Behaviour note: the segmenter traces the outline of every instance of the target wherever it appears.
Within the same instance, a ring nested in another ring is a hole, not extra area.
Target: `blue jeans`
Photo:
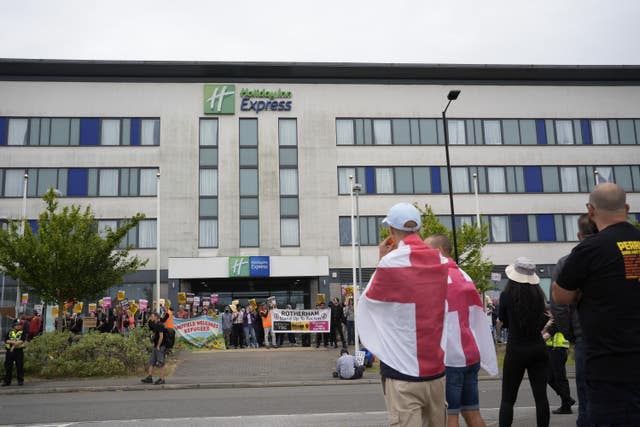
[[[588,401],[587,416],[591,426],[606,427],[635,427],[640,426],[640,384],[630,382],[628,383],[621,383],[598,381],[587,381],[587,397]]]
[[[446,398],[448,405],[447,414],[457,414],[462,410],[479,410],[479,404],[478,379],[478,373],[481,365],[478,363],[467,367],[446,367]]]
[[[582,338],[577,338],[575,344],[574,350],[575,366],[575,375],[578,401],[579,405],[578,408],[577,427],[585,427],[589,425],[587,421],[587,410],[588,404],[585,377],[585,357],[586,359],[584,342]]]
[[[248,325],[250,326],[244,326],[245,342],[248,347],[252,347],[257,348],[258,346],[256,337],[255,330],[252,325]]]

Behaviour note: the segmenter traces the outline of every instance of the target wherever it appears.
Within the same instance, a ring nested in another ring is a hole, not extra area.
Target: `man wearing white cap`
[[[427,247],[416,233],[421,227],[421,213],[411,204],[400,203],[393,206],[382,224],[389,228],[390,236],[379,245],[380,260],[375,272],[357,304],[356,322],[361,340],[368,349],[379,358],[383,389],[389,416],[389,423],[393,426],[445,426],[446,420],[444,346],[444,325],[446,306],[448,267],[447,259],[441,256],[438,250]]]

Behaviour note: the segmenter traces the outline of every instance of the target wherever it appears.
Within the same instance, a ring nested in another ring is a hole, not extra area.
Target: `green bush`
[[[82,377],[126,375],[138,373],[143,370],[150,353],[151,345],[148,328],[136,328],[126,337],[116,334],[91,332],[81,336],[65,332],[46,333],[29,342],[25,348],[25,374],[39,376],[47,378],[64,377]]]

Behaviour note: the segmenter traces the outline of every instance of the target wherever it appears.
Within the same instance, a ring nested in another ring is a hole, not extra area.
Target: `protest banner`
[[[34,307],[34,312],[40,315],[44,314],[43,313],[43,304],[35,304]]]
[[[257,304],[256,299],[252,299],[248,300],[248,302],[254,309],[254,311],[257,307]]]
[[[124,290],[119,290],[117,293],[117,297],[118,301],[121,301],[125,299],[125,294],[126,294]]]
[[[102,304],[103,308],[107,309],[111,308],[112,304],[111,299],[111,297],[104,297],[102,300]]]
[[[91,313],[95,313],[97,309],[97,304],[93,303],[89,303],[88,306],[88,312]]]
[[[225,343],[222,331],[221,320],[207,316],[200,316],[192,319],[184,319],[174,318],[174,328],[178,336],[184,339],[190,344],[197,347],[204,347],[214,349],[225,349]]]
[[[331,310],[329,309],[290,310],[284,309],[272,309],[273,330],[277,333],[326,333],[330,332],[330,322],[331,318],[330,314]]]
[[[184,292],[179,292],[178,295],[178,304],[182,305],[186,304],[187,300],[186,293]]]
[[[219,298],[219,294],[211,294],[210,300],[212,305],[214,305],[218,304]]]
[[[205,296],[203,297],[202,298],[202,303],[203,307],[208,308],[211,304],[210,297]]]
[[[198,296],[194,296],[193,299],[193,305],[197,307],[200,305],[200,297]]]
[[[21,304],[23,305],[27,305],[28,303],[29,298],[29,294],[27,293],[22,293],[21,296]]]
[[[326,302],[325,294],[323,293],[318,293],[317,296],[316,301],[316,305],[319,305]]]
[[[120,302],[120,305],[124,311],[127,311],[129,308],[129,300],[127,299],[125,299]]]
[[[148,301],[145,299],[140,299],[139,302],[139,307],[138,307],[140,311],[146,311],[148,307]]]
[[[84,304],[83,302],[77,302],[73,307],[73,312],[77,314],[81,314],[83,310]]]

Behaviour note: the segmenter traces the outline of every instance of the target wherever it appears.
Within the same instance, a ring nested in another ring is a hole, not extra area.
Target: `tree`
[[[482,259],[482,249],[488,242],[488,226],[483,223],[479,229],[476,225],[464,224],[456,229],[457,245],[457,250],[459,261],[459,265],[473,280],[478,290],[481,294],[493,288],[490,279],[490,274],[493,267],[493,263],[487,259]],[[422,208],[416,204],[415,205],[421,213],[422,226],[419,233],[423,239],[434,234],[442,234],[447,235],[453,245],[452,232],[439,221],[432,208],[427,204]],[[389,230],[383,229],[381,233],[382,239],[386,238]]]
[[[137,270],[148,262],[135,256],[129,257],[131,246],[120,248],[120,243],[130,230],[138,225],[145,215],[139,213],[125,221],[115,230],[108,228],[103,237],[99,232],[95,218],[90,206],[81,211],[81,207],[75,205],[58,209],[58,201],[54,190],[50,189],[43,198],[47,208],[39,215],[39,229],[35,234],[28,225],[20,232],[20,222],[12,221],[6,230],[0,230],[0,265],[11,277],[21,280],[25,288],[40,296],[47,303],[56,304],[60,307],[58,325],[61,329],[65,302],[74,300],[95,299],[110,287],[122,282],[124,275]]]

